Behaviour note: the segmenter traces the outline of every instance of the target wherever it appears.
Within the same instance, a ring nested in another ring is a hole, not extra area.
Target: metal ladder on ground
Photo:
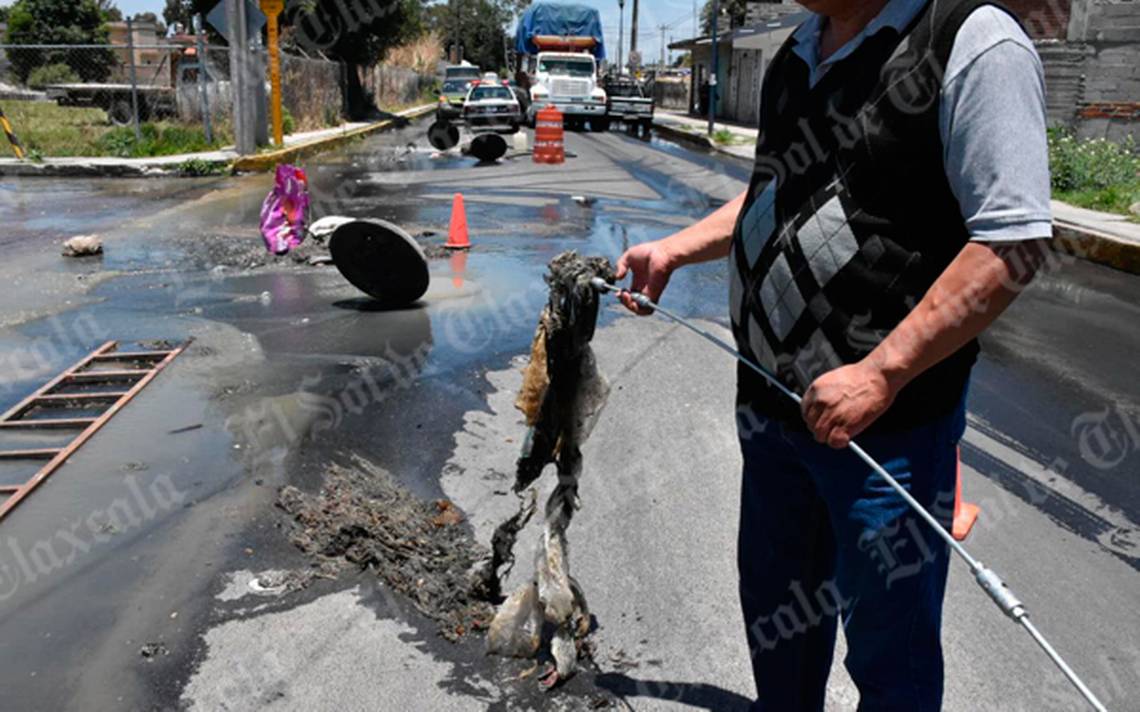
[[[120,341],[108,341],[0,416],[0,445],[5,433],[51,430],[79,431],[71,441],[59,448],[0,449],[0,462],[46,460],[33,476],[21,484],[0,484],[0,521],[61,466],[88,440],[148,384],[188,346],[187,342],[172,347],[147,350],[120,350]],[[103,408],[102,412],[88,417],[67,417],[66,410],[78,408],[90,411]],[[130,369],[121,364],[135,364]]]

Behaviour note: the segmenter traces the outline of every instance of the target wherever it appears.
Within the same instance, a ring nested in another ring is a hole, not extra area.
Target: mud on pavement
[[[357,457],[350,467],[330,466],[319,493],[310,495],[291,485],[281,489],[276,504],[293,518],[292,543],[315,560],[314,566],[323,571],[338,568],[373,569],[384,583],[407,597],[420,613],[439,624],[441,636],[454,641],[467,634],[485,628],[494,612],[490,604],[473,596],[469,572],[488,552],[476,543],[457,508],[449,500],[424,501],[411,494],[384,471]]]

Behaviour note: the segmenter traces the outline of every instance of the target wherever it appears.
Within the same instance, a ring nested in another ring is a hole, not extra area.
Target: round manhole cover
[[[507,152],[507,143],[503,137],[495,133],[480,134],[474,138],[469,149],[472,156],[484,162],[494,161],[502,157]]]
[[[426,256],[414,239],[396,225],[377,219],[353,220],[339,227],[330,238],[329,247],[335,266],[351,284],[378,301],[395,306],[410,304],[424,295],[430,282]]]
[[[459,142],[460,135],[457,127],[444,120],[437,120],[428,128],[428,138],[431,145],[438,150],[445,151],[455,147]]]

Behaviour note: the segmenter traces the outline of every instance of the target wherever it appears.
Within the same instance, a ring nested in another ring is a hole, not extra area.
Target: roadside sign
[[[284,9],[284,0],[260,0],[260,6],[268,21],[268,44],[270,77],[272,90],[271,105],[271,112],[274,135],[274,140],[278,147],[284,147],[281,75],[278,16]]]
[[[261,34],[261,30],[267,25],[267,19],[254,0],[245,0],[247,23],[247,40],[252,41]],[[207,22],[230,43],[233,43],[230,33],[226,8],[226,0],[221,0],[206,16]],[[277,3],[283,5],[283,2]]]

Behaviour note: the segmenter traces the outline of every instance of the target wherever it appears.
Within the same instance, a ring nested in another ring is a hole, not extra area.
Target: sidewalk
[[[1054,219],[1054,246],[1071,254],[1135,274],[1140,274],[1140,224],[1130,221],[1126,216],[1106,213],[1077,207],[1055,200],[1051,202]]]
[[[23,161],[10,157],[0,158],[0,176],[133,177],[166,176],[182,174],[184,164],[190,161],[222,171],[265,171],[280,163],[331,149],[346,141],[387,128],[393,123],[392,118],[376,122],[354,122],[327,129],[291,134],[285,137],[285,148],[246,156],[240,156],[232,146],[214,151],[144,158],[92,157],[74,157],[46,158],[41,162]],[[395,113],[398,118],[416,119],[434,110],[436,104],[426,104]]]
[[[694,117],[679,111],[656,109],[654,117],[654,125],[664,133],[680,140],[685,140],[697,143],[714,150],[739,158],[750,161],[754,158],[756,140],[758,133],[757,129],[731,123],[717,122],[714,127],[718,131],[729,131],[732,135],[732,143],[719,143],[710,139],[707,132],[707,119]]]

